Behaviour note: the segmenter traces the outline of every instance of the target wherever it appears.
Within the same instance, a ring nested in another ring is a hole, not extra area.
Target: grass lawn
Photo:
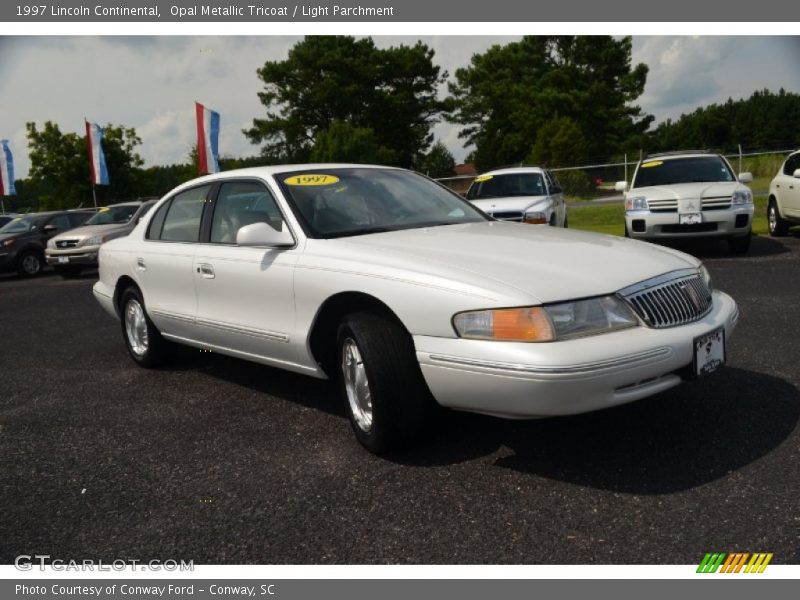
[[[569,226],[571,228],[615,235],[624,236],[624,208],[623,204],[605,205],[594,205],[588,204],[570,206],[568,214]],[[753,233],[763,235],[768,233],[766,217],[767,196],[756,196],[755,201],[755,215],[753,223]]]

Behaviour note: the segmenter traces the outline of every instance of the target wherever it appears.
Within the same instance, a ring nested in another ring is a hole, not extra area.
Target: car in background
[[[551,227],[531,227],[493,220],[457,194],[421,175],[394,167],[317,164],[262,167],[227,171],[189,181],[167,194],[130,234],[100,246],[100,274],[93,291],[100,305],[120,322],[120,334],[131,358],[142,367],[154,367],[172,356],[172,341],[336,382],[356,437],[367,449],[379,453],[410,442],[437,423],[438,406],[511,418],[544,417],[582,413],[638,400],[713,371],[725,362],[725,347],[740,314],[732,297],[713,288],[709,274],[698,259],[675,250],[618,237]]]
[[[745,172],[736,176],[733,169],[724,156],[704,151],[681,151],[649,155],[639,162],[629,188],[626,181],[616,182],[615,190],[625,192],[625,235],[636,239],[653,240],[668,238],[696,238],[713,237],[726,239],[732,252],[745,253],[749,249],[754,208],[752,191],[744,184],[752,181],[752,173]]]
[[[10,221],[18,216],[17,214],[9,213],[2,213],[4,214],[0,214],[0,227],[4,226],[6,224]]]
[[[87,210],[71,210],[24,214],[16,217],[0,228],[0,271],[17,271],[20,275],[29,277],[38,275],[45,266],[45,248],[48,240],[60,233],[70,230],[85,223],[94,213]]]
[[[487,214],[498,220],[534,224],[547,224],[553,226],[568,227],[566,206],[561,188],[553,174],[549,170],[537,167],[519,167],[490,171],[476,177],[465,196],[471,203]]]
[[[785,235],[792,225],[800,224],[800,150],[789,155],[770,184],[768,206],[767,210],[768,226],[770,235],[777,237]]]
[[[157,198],[115,204],[101,208],[81,227],[49,239],[46,250],[46,261],[63,277],[76,277],[84,268],[97,268],[97,256],[100,245],[106,241],[127,235],[156,202]]]

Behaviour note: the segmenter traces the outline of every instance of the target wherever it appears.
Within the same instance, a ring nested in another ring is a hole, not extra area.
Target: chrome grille
[[[668,328],[696,321],[706,315],[712,309],[712,298],[711,291],[697,272],[691,270],[670,273],[635,285],[620,291],[620,294],[646,324],[654,328]]]
[[[706,198],[702,199],[702,209],[705,210],[726,209],[731,207],[731,196],[726,196],[724,197],[720,197]]]
[[[58,248],[72,248],[77,247],[79,240],[75,239],[69,240],[59,240],[55,243]]]
[[[523,221],[524,213],[517,211],[499,211],[495,212],[489,212],[488,214],[498,220],[507,221],[512,221],[519,222]]]
[[[677,199],[664,199],[660,200],[647,200],[648,207],[651,212],[676,212],[678,208],[678,203]]]

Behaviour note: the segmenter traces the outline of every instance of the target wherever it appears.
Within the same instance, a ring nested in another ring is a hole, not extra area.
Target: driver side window
[[[237,232],[245,226],[260,222],[264,222],[277,231],[281,231],[283,226],[283,217],[274,198],[270,192],[263,184],[253,181],[232,181],[221,184],[215,205],[211,229],[211,243],[235,244]]]

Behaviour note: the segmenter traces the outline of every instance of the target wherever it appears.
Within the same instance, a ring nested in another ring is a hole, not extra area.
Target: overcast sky
[[[29,165],[24,123],[54,120],[63,131],[82,131],[84,116],[100,124],[111,123],[135,127],[143,142],[139,150],[147,165],[183,162],[195,140],[193,101],[198,101],[221,112],[220,150],[223,155],[244,156],[258,153],[240,131],[265,112],[256,95],[262,86],[255,72],[267,60],[283,59],[300,37],[178,37],[108,37],[0,37],[0,138],[9,138],[15,157],[17,179],[27,177]],[[647,86],[638,103],[659,121],[688,112],[700,105],[748,96],[755,90],[763,88],[800,92],[800,37],[634,37],[633,60],[650,66]],[[435,61],[452,74],[456,68],[468,64],[470,57],[494,44],[506,43],[518,38],[493,36],[454,36],[389,37],[374,37],[380,47],[421,40],[435,50]],[[466,154],[454,126],[440,123],[434,131],[460,162]]]

